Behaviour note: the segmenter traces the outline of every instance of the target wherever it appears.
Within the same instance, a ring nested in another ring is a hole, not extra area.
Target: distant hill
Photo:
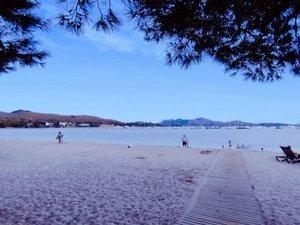
[[[220,121],[215,121],[208,119],[200,117],[199,118],[193,119],[174,119],[164,120],[160,122],[161,126],[196,126],[213,127],[217,127],[236,126],[242,126],[240,127],[249,126],[267,126],[265,127],[274,126],[287,126],[291,124],[277,123],[261,123],[255,124],[257,123],[251,123],[237,120],[233,121],[226,122]]]
[[[82,115],[61,115],[55,114],[39,113],[33,112],[26,110],[18,110],[10,113],[4,112],[0,112],[0,123],[4,126],[17,125],[22,127],[24,124],[33,123],[42,125],[44,123],[52,123],[57,124],[61,123],[80,124],[89,124],[90,126],[111,125],[123,125],[123,123],[119,121],[109,119],[105,119],[94,116]]]
[[[115,120],[109,119],[105,119],[94,116],[82,115],[65,115],[42,113],[33,112],[26,110],[17,110],[9,113],[7,112],[0,112],[0,127],[97,127],[102,125],[107,126],[134,126],[143,127],[166,126],[192,126],[215,127],[227,127],[232,126],[244,128],[243,127],[261,126],[270,127],[279,127],[291,125],[292,124],[278,123],[250,123],[237,120],[233,121],[226,122],[220,121],[216,121],[208,119],[201,117],[194,119],[174,119],[164,120],[159,123],[143,122],[144,121],[137,122],[133,122],[125,123]]]

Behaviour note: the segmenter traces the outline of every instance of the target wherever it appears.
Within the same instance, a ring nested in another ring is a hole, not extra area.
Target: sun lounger
[[[294,152],[292,151],[290,146],[284,147],[285,146],[280,146],[280,147],[285,154],[285,156],[276,156],[277,161],[281,162],[286,161],[289,163],[293,163],[300,162],[300,155],[298,155]]]

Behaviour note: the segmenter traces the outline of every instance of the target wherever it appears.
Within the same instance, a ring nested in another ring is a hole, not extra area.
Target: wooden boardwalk
[[[179,222],[180,225],[244,225],[260,225],[265,224],[263,216],[259,205],[256,199],[246,172],[243,159],[240,151],[220,152],[212,166],[203,180],[199,188],[195,193],[186,211]]]

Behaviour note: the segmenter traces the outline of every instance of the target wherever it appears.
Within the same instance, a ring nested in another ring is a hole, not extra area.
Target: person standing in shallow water
[[[58,144],[61,144],[63,141],[63,135],[60,130],[56,138],[58,140]]]
[[[188,147],[188,140],[184,134],[182,138],[182,143],[183,147]]]

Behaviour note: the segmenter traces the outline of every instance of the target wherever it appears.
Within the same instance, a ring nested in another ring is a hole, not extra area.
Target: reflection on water
[[[274,129],[276,128],[261,128],[239,129],[232,128],[212,129],[172,128],[85,128],[36,128],[38,129],[10,128],[0,129],[0,138],[36,140],[54,140],[59,130],[61,130],[65,137],[65,141],[93,141],[107,143],[139,145],[149,145],[172,146],[176,146],[180,145],[181,138],[184,133],[187,136],[191,147],[197,147],[220,148],[223,144],[227,149],[228,145],[228,141],[231,140],[232,146],[234,148],[238,145],[244,145],[246,149],[259,150],[263,148],[266,150],[271,150],[280,151],[278,145],[291,145],[296,151],[300,149],[300,129],[292,128]]]

